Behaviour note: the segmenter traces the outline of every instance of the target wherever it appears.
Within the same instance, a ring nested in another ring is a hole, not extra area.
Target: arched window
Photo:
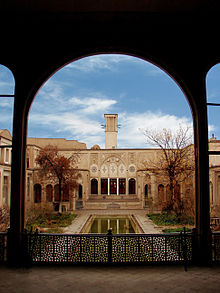
[[[126,194],[126,179],[124,178],[120,178],[119,181],[119,194]]]
[[[148,195],[149,191],[148,188],[149,190],[148,185],[149,184],[146,184],[144,189],[145,199],[147,199],[149,194]]]
[[[81,184],[79,184],[78,189],[78,199],[81,200],[82,200],[82,198],[83,188]]]
[[[170,186],[168,183],[166,186],[166,201],[170,201],[171,199],[171,193]]]
[[[97,179],[93,178],[91,181],[91,194],[98,194],[98,183]]]
[[[178,184],[176,185],[175,185],[174,189],[174,193],[175,199],[180,199],[180,185]]]
[[[34,202],[36,203],[40,203],[41,201],[41,185],[39,184],[35,184],[34,187]]]
[[[160,203],[164,201],[164,186],[165,185],[161,184],[159,185],[158,186],[158,198]]]
[[[48,202],[52,202],[53,200],[53,188],[51,184],[50,184],[46,186],[46,201]]]
[[[59,201],[59,184],[56,184],[54,187],[54,199],[55,201]]]
[[[136,187],[135,185],[137,184],[135,184],[136,182],[134,178],[130,178],[132,179],[129,179],[129,194],[135,194],[136,192],[135,193]]]
[[[101,194],[108,194],[108,179],[104,178],[105,179],[101,179]]]
[[[64,184],[63,191],[63,201],[67,201],[65,202],[69,201],[69,186],[67,183],[65,186]]]
[[[8,199],[9,193],[8,195],[9,191],[9,176],[4,176],[3,185],[3,205],[6,206],[8,205]]]

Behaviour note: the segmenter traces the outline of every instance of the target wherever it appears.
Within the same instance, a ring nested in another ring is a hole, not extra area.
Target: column
[[[126,194],[124,195],[129,195],[129,183],[128,185],[129,178],[130,177],[126,176]]]
[[[0,205],[3,206],[3,169],[0,169],[0,195],[1,193],[0,200]]]
[[[13,147],[12,152],[11,183],[11,195],[10,218],[10,229],[8,235],[8,263],[11,265],[15,265],[20,266],[24,264],[25,260],[23,237],[22,233],[24,230],[24,222],[25,200],[25,168],[26,146],[27,123],[28,107],[25,102],[27,95],[26,89],[28,81],[20,82],[17,78],[17,82],[15,88],[14,114],[13,121],[13,134],[12,143]]]
[[[98,196],[102,195],[101,194],[101,179],[99,176],[98,181]]]
[[[156,181],[156,175],[153,173],[148,174],[150,175],[151,185],[151,194],[153,201],[153,208],[155,207],[157,210],[158,200],[158,193]]]
[[[141,185],[142,187],[141,180],[141,176],[139,175],[138,174],[136,178],[137,178],[136,186],[137,184],[137,196],[140,201],[141,199]]]
[[[101,218],[98,218],[98,232],[100,235],[101,231]]]
[[[110,195],[110,178],[108,178],[108,195]]]
[[[117,234],[119,234],[120,230],[119,231],[120,223],[118,218],[117,220],[117,224],[116,222],[117,228]]]
[[[196,246],[195,250],[196,254],[196,262],[204,265],[211,264],[212,253],[211,252],[211,241],[210,218],[209,188],[209,170],[208,147],[208,129],[207,114],[205,94],[205,81],[204,82],[204,87],[200,85],[201,87],[197,89],[200,94],[198,98],[196,116],[194,113],[194,133],[195,155],[195,163],[196,171],[195,169],[196,179],[196,194],[195,198],[196,218],[196,237]],[[202,89],[204,92],[201,93]]]
[[[129,219],[126,219],[126,234],[129,234]]]
[[[98,174],[98,196],[102,195],[101,194],[101,172],[99,169]]]
[[[119,178],[117,178],[117,195],[119,195]]]

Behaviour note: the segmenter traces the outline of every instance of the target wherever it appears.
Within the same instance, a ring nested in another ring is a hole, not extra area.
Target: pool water
[[[117,217],[119,216],[110,216],[112,217],[104,216],[96,216],[92,219],[91,223],[86,231],[86,233],[94,233],[107,234],[107,232],[111,227],[113,235],[114,234],[123,234],[136,233],[136,229],[135,224],[132,219],[131,217],[127,216]]]

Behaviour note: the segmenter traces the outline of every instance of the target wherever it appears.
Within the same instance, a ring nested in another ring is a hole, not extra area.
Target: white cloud
[[[5,108],[9,108],[13,109],[13,107],[14,99],[10,98],[1,98],[0,103],[0,107]]]
[[[108,54],[104,54],[106,55],[96,55],[88,57],[86,57],[76,61],[69,64],[64,68],[69,69],[76,69],[83,72],[87,72],[86,73],[104,69],[107,70],[114,71],[117,64],[121,62],[127,61],[131,61],[136,58],[126,55]]]
[[[118,135],[119,147],[131,148],[134,147],[140,148],[153,147],[146,144],[146,139],[144,135],[144,130],[149,129],[147,128],[154,129],[159,131],[165,128],[170,129],[175,132],[179,127],[179,125],[184,126],[182,127],[188,126],[192,126],[192,122],[188,118],[184,117],[179,117],[172,115],[165,114],[160,112],[154,113],[149,111],[144,113],[134,113],[128,115],[125,113],[119,115],[119,123],[122,125]]]
[[[74,97],[70,99],[70,102],[72,105],[79,106],[79,110],[81,107],[81,111],[88,114],[93,114],[99,112],[103,112],[101,113],[108,111],[111,107],[112,106],[117,103],[117,101],[112,99],[98,98],[93,98],[91,97],[85,98]]]
[[[96,55],[80,59],[69,64],[65,67],[62,69],[68,69],[66,70],[74,69],[82,72],[87,73],[95,72],[101,70],[113,71],[113,72],[118,70],[118,65],[123,62],[127,62],[137,64],[141,66],[144,66],[146,76],[157,76],[165,73],[160,69],[160,68],[151,63],[139,58],[127,55],[113,54],[108,54],[102,55],[104,54],[100,55]]]
[[[54,79],[49,79],[41,88],[37,96],[39,96],[39,98],[43,98],[47,100],[49,100],[53,99],[53,102],[57,100],[59,98],[63,96],[63,87],[62,83],[52,80]],[[36,96],[37,100],[39,99]]]
[[[34,114],[30,115],[30,124],[36,125],[38,124],[44,127],[54,127],[56,124],[56,132],[59,133],[65,133],[65,134],[69,133],[68,138],[77,139],[83,142],[87,143],[87,139],[85,142],[84,138],[89,138],[95,136],[97,137],[101,135],[103,131],[101,128],[100,122],[96,120],[90,119],[84,116],[77,115],[69,112],[62,115],[50,114]]]
[[[119,113],[119,124],[121,124],[118,134],[118,148],[142,148],[153,147],[146,144],[146,139],[144,135],[144,129],[151,128],[161,130],[164,128],[170,129],[174,131],[178,129],[179,125],[186,126],[191,126],[192,122],[186,117],[179,117],[162,113],[161,112],[155,113],[149,111],[144,113]],[[90,118],[84,113],[74,114],[69,112],[62,115],[48,114],[32,114],[30,121],[35,125],[37,124],[45,126],[49,128],[56,125],[56,132],[64,134],[67,139],[76,139],[87,144],[88,149],[95,144],[99,144],[103,149],[105,144],[105,134],[104,129],[101,128],[101,121],[96,117]]]

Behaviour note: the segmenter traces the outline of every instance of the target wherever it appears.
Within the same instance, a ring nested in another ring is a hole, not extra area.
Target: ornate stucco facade
[[[62,203],[62,210],[89,209],[136,209],[161,210],[164,206],[168,198],[168,182],[160,172],[154,170],[147,165],[149,161],[155,161],[160,150],[158,149],[117,149],[117,114],[109,114],[105,116],[105,128],[106,148],[101,150],[98,144],[87,150],[86,144],[73,140],[41,138],[27,138],[26,165],[26,204],[40,204],[46,201],[57,209],[58,199],[57,182],[53,181],[46,181],[39,177],[39,168],[35,160],[40,149],[48,144],[58,147],[59,153],[67,157],[77,154],[77,169],[81,176],[78,182],[79,184],[76,190],[66,190],[66,194]],[[11,151],[11,136],[8,130],[0,130],[1,159],[0,168],[0,206],[10,206],[10,173]],[[210,201],[212,207],[220,205],[220,157],[213,154],[210,158]],[[194,200],[194,175],[179,184],[179,191],[181,198],[190,197]],[[220,142],[213,137],[209,142],[209,146],[210,150],[220,150]]]

